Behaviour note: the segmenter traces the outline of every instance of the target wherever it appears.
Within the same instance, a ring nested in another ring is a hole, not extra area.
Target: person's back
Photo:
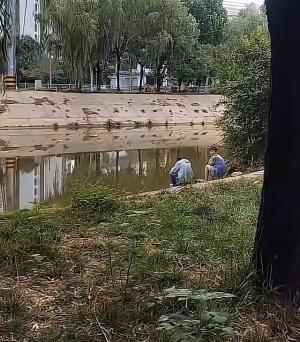
[[[171,181],[174,186],[185,185],[192,182],[194,175],[190,161],[186,159],[179,159],[170,172]]]
[[[178,176],[178,180],[181,186],[192,182],[194,175],[190,161],[186,159],[182,159],[181,168],[179,169]]]
[[[225,172],[226,172],[227,166],[225,161],[224,158],[219,155],[220,154],[216,154],[212,157],[213,161],[213,165],[215,174],[215,177],[218,177],[218,175],[221,177],[223,177]]]

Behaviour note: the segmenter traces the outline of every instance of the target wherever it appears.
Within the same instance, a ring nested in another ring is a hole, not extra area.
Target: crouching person
[[[193,182],[194,178],[194,173],[190,161],[186,159],[179,158],[178,160],[172,169],[171,168],[170,175],[171,181],[173,186],[181,186],[189,184]]]
[[[208,181],[220,179],[224,178],[227,174],[229,168],[226,161],[225,162],[224,158],[217,153],[218,151],[216,147],[211,147],[210,152],[211,157],[208,163],[205,168],[205,181]]]

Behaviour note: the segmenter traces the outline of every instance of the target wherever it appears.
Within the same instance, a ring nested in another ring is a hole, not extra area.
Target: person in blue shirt
[[[178,160],[172,169],[171,168],[170,175],[171,181],[173,186],[180,186],[188,184],[193,182],[194,176],[194,175],[190,161],[186,159],[179,158]]]
[[[211,157],[208,163],[205,168],[205,181],[220,179],[224,178],[226,176],[228,169],[226,162],[223,157],[220,156],[217,152],[218,152],[217,147],[213,146],[212,148],[211,146],[210,153]]]

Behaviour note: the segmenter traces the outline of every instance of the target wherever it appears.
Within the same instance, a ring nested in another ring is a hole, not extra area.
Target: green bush
[[[71,185],[71,207],[76,210],[80,213],[93,214],[110,214],[115,212],[123,206],[124,201],[120,192],[116,190],[104,185],[97,181],[90,181],[85,179],[83,180],[77,181]]]
[[[262,161],[264,152],[266,136],[267,120],[269,109],[270,83],[270,40],[267,32],[256,32],[243,37],[223,51],[220,70],[220,79],[221,83],[220,88],[221,94],[224,95],[225,114],[219,121],[219,125],[223,133],[223,141],[232,159],[245,166],[255,166]]]

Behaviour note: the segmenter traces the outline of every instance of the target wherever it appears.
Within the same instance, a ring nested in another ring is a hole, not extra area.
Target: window
[[[38,3],[36,1],[35,6],[35,13],[38,13]]]

